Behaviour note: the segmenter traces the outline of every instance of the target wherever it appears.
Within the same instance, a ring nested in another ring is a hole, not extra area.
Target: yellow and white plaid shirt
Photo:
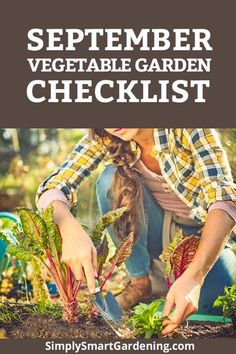
[[[190,216],[197,222],[205,222],[209,206],[217,201],[231,201],[236,202],[236,186],[233,182],[230,168],[226,154],[222,146],[218,136],[214,129],[164,129],[154,128],[154,146],[152,154],[158,160],[163,175],[170,187],[179,197],[185,203],[191,208],[191,212]],[[45,191],[49,189],[58,189],[63,192],[72,205],[77,204],[77,192],[80,185],[101,162],[111,162],[107,147],[109,143],[109,139],[104,143],[99,139],[95,140],[88,135],[82,138],[70,154],[65,162],[49,177],[41,184],[38,190],[36,200]],[[137,153],[137,160],[140,156],[140,150],[137,144],[131,140],[131,149]]]

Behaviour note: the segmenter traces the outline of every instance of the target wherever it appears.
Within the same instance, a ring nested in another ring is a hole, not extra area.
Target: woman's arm
[[[228,238],[235,223],[233,219],[234,213],[221,209],[215,209],[218,202],[230,203],[231,207],[236,200],[236,190],[233,182],[227,157],[214,130],[210,129],[184,129],[183,132],[187,143],[186,147],[192,155],[195,165],[195,170],[198,176],[202,192],[202,208],[208,210],[208,213],[198,249],[194,258],[188,269],[175,282],[168,293],[166,302],[163,311],[163,315],[168,316],[171,312],[172,308],[176,307],[170,316],[170,320],[164,322],[164,327],[163,334],[167,334],[172,332],[177,327],[190,315],[197,310],[199,301],[201,287],[207,274],[218,258]],[[214,203],[214,208],[210,208]]]
[[[183,274],[172,286],[167,296],[163,312],[163,316],[169,316],[170,320],[165,321],[164,324],[163,334],[166,335],[170,333],[180,325],[188,316],[197,311],[201,288],[206,276],[218,258],[227,241],[235,222],[225,211],[219,209],[210,211],[202,234],[198,249],[194,258],[188,269]],[[170,316],[171,311],[173,307],[175,307],[173,312]]]
[[[62,260],[70,266],[77,280],[83,281],[87,280],[88,287],[91,292],[95,291],[94,277],[96,274],[96,250],[89,236],[70,212],[69,208],[77,203],[77,191],[80,185],[98,165],[104,158],[106,154],[106,148],[101,142],[90,138],[86,135],[76,146],[59,168],[41,184],[37,192],[36,201],[39,210],[43,210],[51,203],[54,209],[54,219],[59,228],[62,238]]]
[[[71,207],[77,203],[77,192],[82,182],[89,176],[92,171],[96,169],[99,164],[105,157],[107,152],[107,148],[103,145],[101,141],[94,140],[87,135],[85,135],[79,142],[72,151],[67,158],[61,165],[61,166],[54,171],[51,176],[50,176],[43,181],[39,187],[36,196],[36,205],[40,197],[45,191],[49,190],[54,189],[58,190],[62,192],[69,202]]]
[[[62,261],[69,265],[77,280],[84,282],[87,280],[87,284],[90,292],[94,293],[95,289],[95,282],[94,280],[97,275],[96,271],[97,263],[97,254],[96,249],[93,244],[90,237],[84,230],[78,221],[74,217],[71,213],[67,205],[61,201],[57,200],[52,202],[52,205],[54,209],[54,221],[58,226],[60,233],[62,237]]]

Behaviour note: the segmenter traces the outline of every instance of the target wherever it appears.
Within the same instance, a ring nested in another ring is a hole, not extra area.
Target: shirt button
[[[170,187],[166,184],[163,184],[164,189],[166,192],[170,191]]]

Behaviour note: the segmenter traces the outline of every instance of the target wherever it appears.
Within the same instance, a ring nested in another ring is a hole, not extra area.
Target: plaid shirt
[[[209,206],[217,201],[231,201],[236,202],[236,186],[233,181],[227,157],[223,149],[218,136],[214,129],[164,129],[154,128],[154,145],[152,153],[153,157],[157,158],[163,175],[170,187],[179,197],[182,201],[188,205],[191,209],[190,217],[199,222],[205,222]],[[112,162],[109,155],[107,147],[109,143],[109,138],[103,143],[100,138],[96,140],[86,135],[78,144],[71,153],[66,160],[54,173],[41,184],[38,190],[36,200],[46,190],[55,188],[61,190],[73,206],[77,201],[77,191],[79,186],[102,161],[109,163]],[[131,141],[131,149],[136,152],[137,160],[140,156],[140,149],[134,141]]]

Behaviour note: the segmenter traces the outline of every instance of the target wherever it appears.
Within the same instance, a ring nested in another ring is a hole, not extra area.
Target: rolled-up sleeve
[[[207,210],[212,204],[218,201],[229,201],[236,202],[236,185],[233,181],[230,167],[227,156],[224,150],[217,134],[214,129],[185,129],[184,133],[190,147],[194,161],[195,171],[199,180],[199,184],[202,191],[201,195],[202,207]]]
[[[59,190],[64,193],[71,206],[77,203],[77,192],[80,185],[100,163],[106,154],[107,149],[100,140],[96,140],[91,138],[86,134],[85,137],[81,139],[74,149],[69,155],[67,159],[63,162],[59,168],[52,173],[52,175],[47,178],[42,182],[37,191],[36,196],[36,205],[39,198],[46,190],[55,189]]]

